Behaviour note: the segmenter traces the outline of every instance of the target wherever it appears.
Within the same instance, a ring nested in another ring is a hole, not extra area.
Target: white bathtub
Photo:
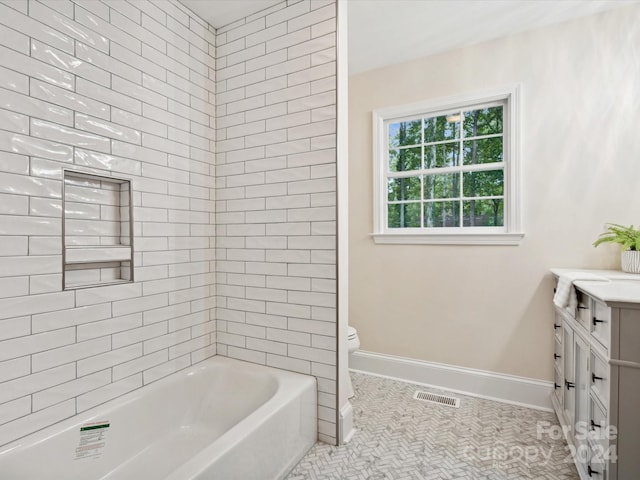
[[[0,448],[0,480],[232,480],[270,480],[284,477],[316,441],[316,386],[314,378],[217,356],[135,391]]]

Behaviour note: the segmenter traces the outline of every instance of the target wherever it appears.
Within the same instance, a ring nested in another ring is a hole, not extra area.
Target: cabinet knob
[[[568,390],[572,388],[575,388],[575,384],[574,382],[570,382],[566,380],[565,379],[565,383],[567,390]]]
[[[592,373],[592,383],[595,383],[597,379],[598,380],[604,380],[604,378],[596,375],[595,373]]]
[[[555,354],[554,352],[554,359],[558,359],[561,358],[561,355]]]
[[[553,289],[554,295],[557,291],[557,288],[554,287]]]
[[[592,478],[593,474],[598,475],[600,475],[600,472],[598,471],[593,470],[589,464],[588,469],[588,474],[590,478],[591,476]]]
[[[561,325],[557,324],[554,323],[553,327],[555,331],[556,330],[558,329],[561,328]]]
[[[554,382],[554,389],[558,389],[561,388],[561,385],[558,384]]]
[[[592,323],[595,327],[598,323],[605,323],[605,321],[604,320],[600,320],[598,319],[594,316],[592,319]]]
[[[596,423],[592,420],[591,419],[590,424],[592,428],[592,430],[595,428],[601,428],[601,425]]]

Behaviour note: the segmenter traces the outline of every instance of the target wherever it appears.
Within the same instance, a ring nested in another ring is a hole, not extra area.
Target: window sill
[[[467,233],[445,234],[405,233],[375,233],[371,235],[376,244],[413,244],[436,245],[492,245],[515,246],[519,245],[525,233],[501,233]]]

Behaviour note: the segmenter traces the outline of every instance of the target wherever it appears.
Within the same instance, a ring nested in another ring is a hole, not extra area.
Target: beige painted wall
[[[350,323],[357,328],[364,350],[547,380],[552,379],[552,282],[547,270],[553,266],[565,267],[620,268],[617,248],[590,246],[607,221],[640,224],[640,21],[640,7],[634,6],[350,77],[349,90],[350,216]],[[518,82],[522,84],[523,219],[526,236],[519,246],[473,246],[375,245],[369,235],[372,231],[372,147],[371,116],[374,109],[480,90]]]

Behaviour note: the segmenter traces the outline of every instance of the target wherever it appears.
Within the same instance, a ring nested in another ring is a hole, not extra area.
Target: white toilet
[[[360,348],[360,343],[358,335],[356,329],[350,326],[348,328],[348,352],[349,356]],[[353,386],[349,374],[347,377],[347,393],[349,399],[354,396]]]

